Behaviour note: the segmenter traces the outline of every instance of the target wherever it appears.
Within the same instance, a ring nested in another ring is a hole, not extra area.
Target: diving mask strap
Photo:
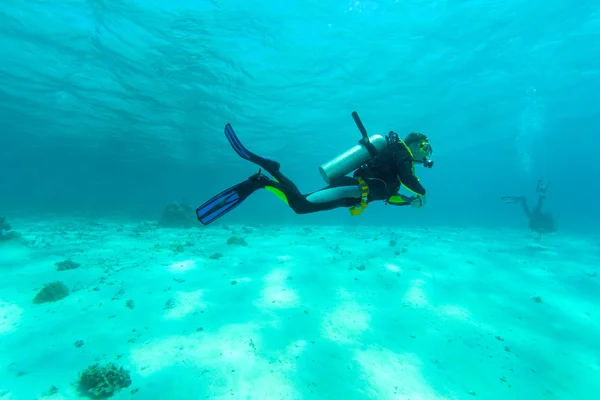
[[[368,199],[369,189],[366,183],[361,177],[357,178],[361,192],[361,196],[360,203],[350,208],[349,211],[352,216],[358,216],[364,211],[368,204]]]

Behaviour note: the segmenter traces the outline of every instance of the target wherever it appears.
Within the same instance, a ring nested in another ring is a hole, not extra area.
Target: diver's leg
[[[308,209],[316,211],[328,210],[341,207],[349,208],[355,206],[361,201],[362,195],[361,186],[357,179],[344,176],[331,181],[330,185],[322,189],[304,196],[303,196],[308,203]]]
[[[274,181],[259,173],[249,180],[259,184],[266,189],[275,193],[281,198],[285,200],[296,213],[301,214],[329,210],[340,207],[352,207],[360,201],[361,194],[358,182],[355,178],[345,177],[341,178],[331,185],[317,192],[307,195],[303,195],[293,181],[284,176],[281,172],[279,163],[268,158],[257,155],[246,148],[238,138],[230,124],[225,126],[225,135],[235,152],[241,157],[261,167],[275,179]]]
[[[527,218],[531,219],[532,215],[528,205],[527,200],[525,197],[522,197],[520,202],[522,207],[523,212],[524,212],[527,217]]]
[[[501,198],[501,200],[505,203],[510,204],[517,203],[521,204],[521,206],[524,212],[528,218],[531,218],[531,212],[527,203],[526,197],[522,196],[506,196]]]
[[[545,198],[544,196],[540,196],[539,195],[538,200],[536,207],[534,211],[534,214],[538,214],[541,213],[541,212]]]
[[[265,189],[273,192],[281,198],[298,214],[304,214],[330,210],[341,207],[351,207],[355,205],[360,201],[361,193],[358,182],[355,178],[345,177],[337,180],[330,185],[318,191],[305,195],[301,193],[293,182],[278,171],[273,175],[276,180],[270,180],[265,185]]]
[[[301,193],[295,183],[280,172],[279,168],[276,170],[267,170],[273,177],[276,181],[283,185],[290,194],[293,193],[297,195],[301,195]]]

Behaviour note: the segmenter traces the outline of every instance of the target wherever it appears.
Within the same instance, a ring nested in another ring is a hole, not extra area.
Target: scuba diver
[[[425,206],[426,192],[414,172],[414,163],[422,164],[426,168],[432,168],[434,163],[429,158],[432,154],[432,148],[427,137],[420,133],[410,133],[403,141],[395,132],[391,132],[385,137],[376,134],[369,137],[357,113],[353,111],[352,116],[362,135],[362,139],[353,147],[332,160],[320,166],[319,171],[328,186],[320,190],[307,194],[302,194],[294,183],[280,172],[280,164],[273,160],[256,155],[244,147],[229,124],[225,125],[225,134],[234,151],[241,157],[259,166],[259,172],[246,180],[220,193],[196,209],[197,218],[202,224],[207,225],[234,209],[258,189],[264,189],[274,193],[298,214],[305,214],[345,207],[349,209],[351,215],[360,215],[370,202],[380,200],[392,205],[420,207]],[[402,184],[415,194],[411,197],[399,194]],[[274,179],[263,174],[262,170],[268,172]],[[353,171],[353,176],[346,176]]]
[[[553,216],[551,214],[542,212],[542,207],[546,197],[546,192],[551,182],[544,184],[542,180],[538,180],[536,191],[538,196],[538,201],[535,208],[532,212],[528,205],[527,200],[524,196],[512,197],[502,197],[501,200],[505,203],[509,204],[516,203],[520,203],[523,210],[529,221],[529,225],[530,229],[536,232],[541,236],[542,234],[555,232],[556,228]]]

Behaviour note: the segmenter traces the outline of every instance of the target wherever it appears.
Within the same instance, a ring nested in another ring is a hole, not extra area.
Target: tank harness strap
[[[363,138],[358,142],[365,147],[369,153],[371,157],[375,157],[377,154],[377,150],[375,146],[370,142],[367,132],[356,111],[352,112],[352,116]]]
[[[361,192],[361,196],[360,203],[354,206],[349,209],[351,216],[358,216],[364,211],[368,204],[368,199],[369,189],[366,183],[361,177],[357,178],[360,188]]]
[[[359,140],[359,143],[366,148],[369,153],[370,156],[372,157],[376,157],[377,155],[377,150],[375,146],[370,142],[368,137],[363,137],[363,139]]]

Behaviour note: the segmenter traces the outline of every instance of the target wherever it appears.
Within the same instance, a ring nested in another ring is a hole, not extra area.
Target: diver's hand
[[[411,202],[411,206],[415,208],[420,208],[426,205],[426,196],[416,195],[418,196],[413,196]]]

